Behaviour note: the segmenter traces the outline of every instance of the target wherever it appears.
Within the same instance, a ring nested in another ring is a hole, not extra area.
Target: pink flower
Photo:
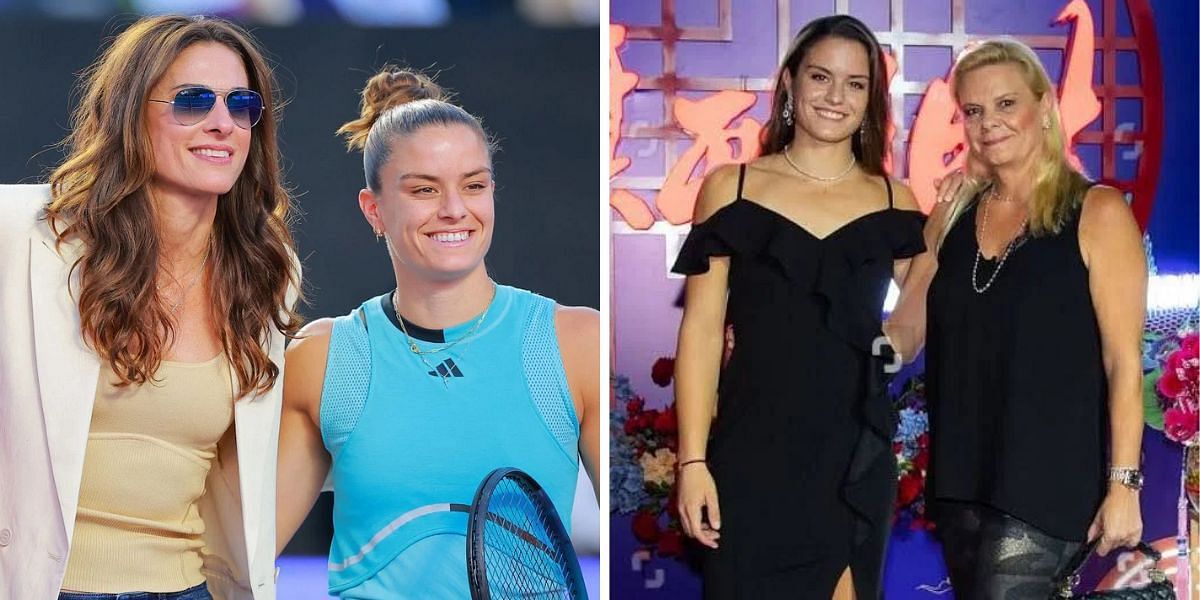
[[[1166,404],[1169,409],[1173,405],[1195,409],[1200,392],[1197,388],[1200,383],[1200,359],[1197,355],[1198,345],[1198,336],[1194,334],[1184,338],[1179,349],[1169,355],[1163,368],[1162,375],[1157,384],[1157,390],[1163,397],[1173,401]]]
[[[1200,413],[1174,407],[1164,411],[1164,431],[1169,439],[1179,443],[1184,443],[1192,439],[1200,428]]]
[[[1183,352],[1186,357],[1194,358],[1200,355],[1200,334],[1193,333],[1185,337],[1181,342],[1180,351]]]

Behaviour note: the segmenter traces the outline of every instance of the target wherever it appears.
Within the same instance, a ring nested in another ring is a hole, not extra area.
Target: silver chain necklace
[[[180,281],[171,275],[176,285],[182,289],[180,296],[168,310],[174,316],[190,292],[203,274],[210,253],[207,250],[202,261],[191,280],[187,286],[183,286]],[[160,285],[156,289],[160,292],[165,286]]]
[[[447,351],[464,341],[473,337],[485,319],[495,298],[495,285],[493,282],[492,297],[489,301],[487,306],[468,331],[455,340],[439,347],[424,350],[419,347],[413,337],[407,332],[403,316],[399,313],[397,295],[398,289],[393,291],[392,302],[397,315],[397,319],[409,349],[422,363],[441,378],[444,386],[448,387],[447,376],[437,369],[435,365],[431,364],[425,356]]]
[[[784,147],[783,155],[785,159],[792,168],[801,175],[810,179],[826,183],[835,182],[843,178],[853,169],[857,162],[856,157],[852,154],[850,164],[840,173],[831,177],[823,177],[811,174],[805,171],[798,166],[790,156],[790,145]]]
[[[978,294],[982,294],[990,288],[1022,234],[1028,222],[1028,214],[1027,214],[1018,229],[1016,234],[1008,243],[996,266],[988,280],[982,287],[979,287],[977,273],[982,254],[981,245],[977,243],[977,250],[972,270],[972,288]],[[981,240],[985,235],[989,214],[990,204],[996,199],[996,192],[994,187],[985,203],[983,218],[978,236]]]

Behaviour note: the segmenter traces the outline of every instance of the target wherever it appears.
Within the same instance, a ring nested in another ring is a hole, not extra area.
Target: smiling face
[[[238,127],[227,108],[223,94],[207,115],[195,125],[180,125],[174,117],[172,104],[146,102],[146,122],[154,163],[153,189],[156,193],[176,196],[210,198],[226,193],[234,186],[246,162],[251,140],[251,130]],[[230,89],[249,87],[247,72],[239,55],[226,46],[213,42],[201,42],[188,47],[181,53],[150,90],[148,100],[173,100],[179,89],[200,86],[223,92]]]
[[[1011,63],[1000,63],[980,67],[963,73],[957,87],[957,95],[964,122],[966,136],[973,155],[988,167],[1020,166],[1036,159],[1045,137],[1044,125],[1048,119],[1051,108],[1048,93],[1039,100],[1026,82],[1019,67]]]
[[[859,42],[839,37],[830,36],[814,43],[808,50],[798,66],[794,78],[785,75],[785,84],[791,89],[796,115],[797,134],[830,143],[842,141],[854,134],[864,119],[868,104],[870,84],[870,64],[866,48]]]
[[[393,256],[401,266],[419,277],[434,281],[449,281],[463,278],[485,267],[483,261],[490,245],[494,220],[494,185],[488,148],[478,132],[462,124],[425,126],[411,134],[391,141],[391,154],[379,171],[380,191],[363,190],[360,194],[360,206],[374,229],[386,233]]]

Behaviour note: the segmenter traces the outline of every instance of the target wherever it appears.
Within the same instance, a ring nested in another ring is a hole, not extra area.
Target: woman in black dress
[[[885,545],[890,527],[896,468],[891,449],[892,422],[882,380],[884,361],[872,354],[880,339],[882,305],[889,281],[904,276],[909,258],[923,250],[922,217],[908,188],[888,179],[883,169],[888,111],[883,55],[875,38],[861,22],[844,15],[815,20],[799,31],[778,73],[771,118],[764,132],[761,156],[748,164],[721,167],[705,178],[691,231],[674,270],[689,275],[678,352],[676,392],[680,431],[678,494],[684,530],[708,548],[704,576],[707,598],[879,598]],[[736,341],[726,369],[720,368],[727,315]]]
[[[1045,599],[1053,592],[1050,582],[1083,541],[1099,538],[1098,552],[1137,543],[1142,532],[1138,500],[1140,440],[1142,429],[1140,342],[1145,311],[1147,271],[1138,226],[1119,191],[1090,184],[1067,160],[1052,87],[1035,53],[1017,41],[989,41],[966,53],[954,67],[954,82],[969,147],[973,178],[957,175],[942,183],[942,202],[931,215],[925,236],[932,251],[916,259],[892,321],[920,333],[928,314],[927,389],[931,414],[931,470],[927,489],[956,597],[969,599]]]

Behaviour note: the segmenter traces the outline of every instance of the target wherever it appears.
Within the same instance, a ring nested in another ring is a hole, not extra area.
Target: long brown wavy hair
[[[185,48],[204,41],[222,44],[241,56],[251,87],[261,94],[268,106],[253,131],[246,165],[231,190],[218,198],[209,256],[212,314],[217,316],[220,341],[238,380],[238,396],[272,387],[280,371],[261,346],[270,338],[269,326],[293,337],[302,318],[287,305],[289,286],[299,292],[299,276],[289,224],[289,193],[281,179],[276,136],[279,104],[272,72],[254,39],[240,27],[217,18],[161,16],[141,19],[117,36],[96,62],[81,75],[78,105],[73,114],[71,131],[62,143],[68,158],[50,174],[51,199],[46,216],[60,243],[74,238],[82,242],[82,253],[72,268],[80,273],[77,294],[83,338],[110,364],[124,386],[152,380],[176,331],[172,315],[157,296],[156,281],[161,243],[148,185],[154,174],[154,159],[148,135],[145,108],[150,90]]]
[[[856,18],[846,15],[835,15],[815,19],[804,26],[796,35],[777,73],[770,116],[761,134],[760,155],[780,153],[791,143],[795,134],[794,126],[788,125],[783,117],[782,112],[790,90],[785,86],[785,75],[789,75],[794,82],[799,67],[810,49],[818,42],[829,37],[841,38],[860,43],[866,49],[869,62],[869,95],[862,131],[851,136],[853,154],[865,172],[881,176],[885,174],[884,163],[887,150],[886,131],[889,115],[886,68],[882,50],[872,31]]]

